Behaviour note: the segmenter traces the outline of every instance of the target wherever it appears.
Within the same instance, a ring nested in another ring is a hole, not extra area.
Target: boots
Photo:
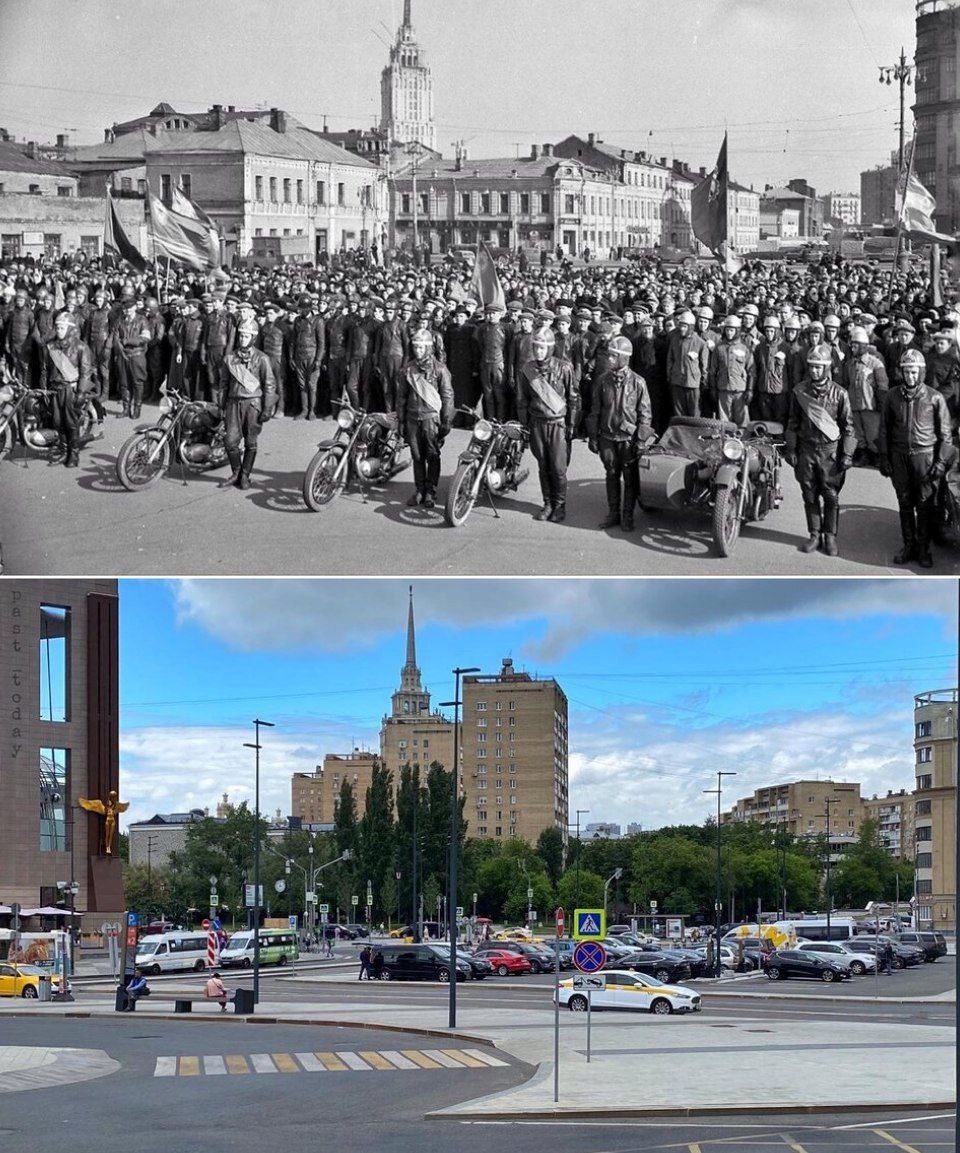
[[[918,566],[927,569],[932,568],[933,562],[930,546],[930,542],[932,534],[931,517],[929,510],[925,506],[921,506],[916,513],[917,526],[916,549]]]
[[[619,477],[607,475],[606,480],[606,492],[608,503],[608,516],[598,525],[602,529],[619,526],[621,522],[620,501],[620,486]]]
[[[900,521],[903,547],[894,557],[894,563],[898,565],[906,565],[917,558],[916,524],[914,510],[910,508],[900,508]]]
[[[537,521],[545,521],[549,520],[553,511],[553,504],[546,500],[543,505],[534,515],[534,519]]]
[[[422,502],[423,507],[428,508],[433,508],[435,505],[435,496],[432,490],[427,489],[423,495]]]
[[[838,556],[837,534],[839,518],[839,507],[831,506],[824,509],[823,524],[823,537],[822,550],[825,555],[833,557]]]
[[[807,554],[816,551],[819,546],[820,540],[821,519],[816,506],[808,505],[805,507],[807,524],[809,535],[808,539],[799,546],[799,551]]]
[[[546,519],[552,523],[561,523],[565,521],[566,517],[565,506],[567,501],[563,500],[559,500],[553,506],[552,510]]]
[[[224,489],[235,486],[240,478],[241,470],[241,457],[238,449],[227,449],[227,455],[231,470],[231,475],[219,482],[219,488]]]
[[[64,465],[67,468],[77,468],[79,465],[79,449],[74,443],[68,446],[66,458]]]
[[[236,483],[236,487],[242,490],[248,489],[251,485],[250,475],[257,455],[257,449],[245,449],[239,475]]]
[[[406,502],[407,507],[413,507],[419,505],[422,501],[424,494],[415,490],[408,498]]]

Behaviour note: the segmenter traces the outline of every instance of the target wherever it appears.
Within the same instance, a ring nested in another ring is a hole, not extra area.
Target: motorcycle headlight
[[[473,431],[473,435],[478,441],[485,442],[491,438],[493,431],[492,426],[487,420],[480,420],[476,422]]]
[[[168,396],[164,395],[161,399],[159,405],[159,412],[168,412],[172,410],[173,406],[173,400]]]
[[[348,409],[342,409],[338,412],[337,423],[341,429],[348,430],[353,426],[354,420],[354,415],[352,411]]]
[[[723,447],[723,455],[727,460],[734,461],[740,460],[744,454],[744,447],[741,441],[735,439],[725,440]]]

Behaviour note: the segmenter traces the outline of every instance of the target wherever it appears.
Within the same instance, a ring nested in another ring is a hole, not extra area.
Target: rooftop
[[[212,152],[254,154],[266,156],[309,160],[365,168],[376,171],[376,166],[363,158],[340,147],[307,128],[292,117],[287,117],[285,131],[278,132],[267,123],[237,118],[230,121],[217,131],[161,134],[154,139],[158,142],[148,150],[154,153],[204,154]]]
[[[71,175],[64,164],[30,157],[23,146],[12,141],[0,140],[0,171],[9,172],[20,172],[38,175],[52,175],[65,177]]]

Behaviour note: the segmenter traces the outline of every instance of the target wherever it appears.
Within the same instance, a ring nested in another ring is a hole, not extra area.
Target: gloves
[[[878,468],[881,476],[888,478],[893,474],[890,466],[889,458],[884,455],[880,455],[878,463]]]
[[[838,471],[846,473],[853,465],[853,461],[851,457],[844,455],[839,459],[837,467]]]
[[[450,431],[450,426],[445,423],[440,423],[438,431],[439,440],[444,441],[447,437]]]
[[[932,482],[940,480],[945,474],[946,470],[946,466],[944,462],[938,459],[932,466],[928,474],[927,479]]]
[[[590,438],[588,441],[588,448],[591,453],[598,454],[599,449],[597,440],[594,438]]]

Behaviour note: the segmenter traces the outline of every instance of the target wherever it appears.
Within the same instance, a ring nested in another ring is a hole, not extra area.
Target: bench
[[[160,1001],[165,1002],[174,1002],[174,1013],[191,1013],[195,1004],[218,1006],[218,1000],[202,994],[167,992],[156,993],[152,991],[148,997],[139,999],[152,1003]],[[252,991],[245,989],[236,989],[228,997],[228,1003],[233,1005],[235,1013],[248,1014],[253,1012]],[[125,1011],[136,1011],[137,1001],[128,1002],[124,995]],[[118,992],[118,1010],[120,1007],[120,1000]]]

